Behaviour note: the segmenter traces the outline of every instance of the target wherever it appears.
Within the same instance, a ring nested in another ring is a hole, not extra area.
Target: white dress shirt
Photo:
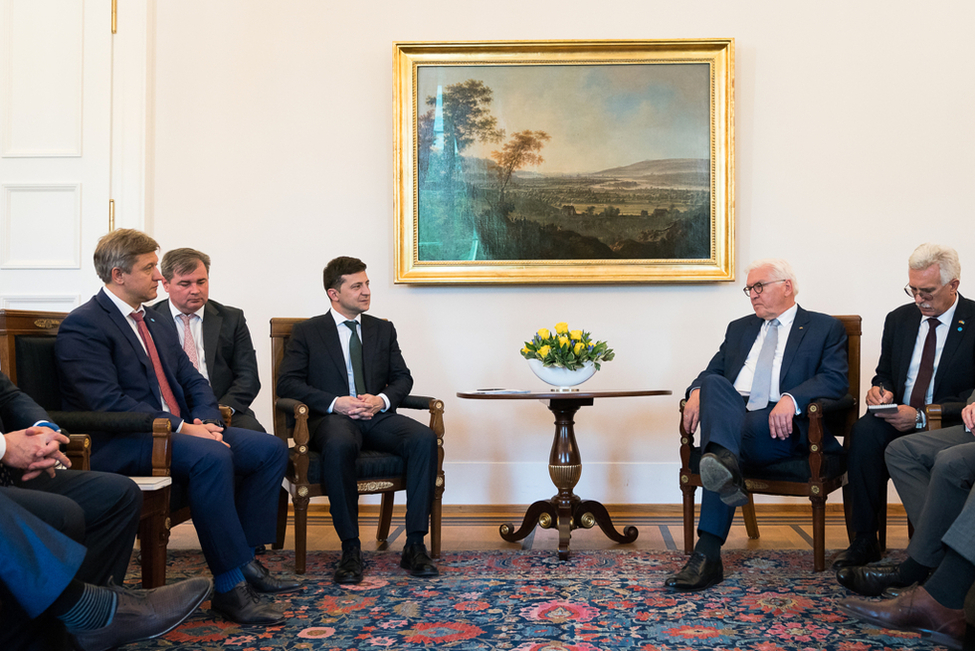
[[[199,367],[198,368],[199,372],[209,381],[203,338],[202,324],[204,316],[205,305],[191,315],[189,326],[196,348]],[[179,339],[181,346],[184,345],[185,331],[184,323],[180,315],[185,314],[180,312],[171,301],[168,302],[177,330]]]
[[[785,349],[797,311],[799,305],[795,304],[777,317],[779,322],[775,353],[773,359],[769,397],[769,404],[777,403],[784,394],[780,393],[780,381],[781,367]],[[760,332],[756,339],[734,384],[735,389],[744,397],[749,396],[754,378],[755,371],[764,341],[771,327],[771,320],[766,320],[762,325]],[[798,405],[795,411],[798,415]]]
[[[146,319],[149,315],[141,304],[138,310],[134,310],[131,306],[112,292],[106,289],[105,293],[119,310],[131,328],[147,356],[148,356],[148,351],[138,328],[138,324],[131,315],[134,312],[142,312]],[[160,398],[161,410],[171,413],[169,408],[162,397],[160,392]],[[175,432],[180,433],[182,426],[182,421]]]
[[[361,316],[357,315],[355,319],[348,319],[343,315],[334,310],[330,310],[329,313],[335,321],[339,339],[343,355],[346,365],[347,375],[347,379],[349,386],[349,396],[356,396],[355,383],[350,354],[349,344],[352,331],[350,327],[345,325],[345,321],[354,320],[357,324],[357,335],[362,342],[362,331]],[[380,411],[384,412],[389,409],[390,405],[389,399],[383,392],[377,395],[383,400],[385,407]],[[338,398],[334,398],[329,407],[328,412],[333,414],[335,403]]]
[[[931,404],[933,400],[933,387],[941,355],[952,324],[955,311],[958,303],[957,294],[951,307],[936,318],[940,323],[936,331],[936,346],[932,377],[925,394],[924,404]],[[907,373],[904,393],[902,397],[902,404],[910,404],[910,400],[918,373],[925,340],[930,328],[929,317],[922,316],[922,320],[919,328],[912,357]]]

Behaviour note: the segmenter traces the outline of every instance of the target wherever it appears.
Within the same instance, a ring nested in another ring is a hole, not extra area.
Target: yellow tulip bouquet
[[[546,328],[539,329],[532,340],[525,343],[520,353],[527,359],[536,359],[542,361],[545,367],[557,366],[570,370],[576,370],[582,368],[586,362],[592,362],[596,370],[600,370],[600,363],[611,361],[615,354],[605,341],[592,343],[590,333],[580,330],[570,330],[567,323],[561,322],[555,325],[553,334]]]

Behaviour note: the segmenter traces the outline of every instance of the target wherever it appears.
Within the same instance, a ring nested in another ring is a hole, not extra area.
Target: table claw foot
[[[534,529],[536,524],[546,528],[551,528],[554,518],[558,516],[551,504],[547,501],[537,501],[529,507],[519,529],[515,532],[513,524],[507,523],[500,525],[499,531],[502,538],[509,542],[517,542],[528,536]]]
[[[632,543],[638,538],[638,529],[634,526],[629,526],[624,529],[622,534],[617,531],[607,510],[600,502],[588,500],[580,503],[576,508],[576,512],[579,516],[579,521],[583,527],[590,528],[597,524],[606,536],[618,543]]]

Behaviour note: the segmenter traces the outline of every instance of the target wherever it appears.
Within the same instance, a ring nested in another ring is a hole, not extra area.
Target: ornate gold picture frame
[[[519,284],[705,282],[734,280],[734,39],[705,40],[394,43],[395,282],[422,284]]]

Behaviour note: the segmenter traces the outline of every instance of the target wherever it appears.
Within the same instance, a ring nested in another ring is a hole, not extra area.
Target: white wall
[[[922,240],[953,244],[966,265],[975,265],[970,191],[975,170],[975,87],[970,80],[970,44],[975,5],[964,0],[926,2],[822,0],[815,3],[665,0],[588,2],[539,0],[368,2],[167,0],[156,3],[150,228],[165,249],[191,245],[211,253],[213,298],[245,308],[255,340],[265,388],[255,406],[261,420],[270,424],[268,320],[273,316],[310,316],[328,309],[319,276],[326,261],[337,255],[355,255],[369,263],[374,314],[394,320],[418,391],[446,399],[447,503],[526,503],[554,493],[545,468],[554,428],[549,412],[536,402],[460,401],[454,392],[491,384],[541,389],[517,350],[535,329],[565,320],[611,342],[618,356],[586,385],[587,389],[668,388],[673,397],[605,400],[578,412],[575,426],[585,466],[577,494],[611,503],[678,503],[676,407],[686,385],[716,350],[728,321],[749,311],[740,270],[757,257],[780,256],[790,259],[800,279],[800,303],[807,309],[864,316],[863,379],[873,376],[884,313],[905,302],[906,258]],[[736,215],[738,279],[735,283],[690,286],[418,287],[393,285],[391,42],[401,40],[604,39],[736,38]]]

